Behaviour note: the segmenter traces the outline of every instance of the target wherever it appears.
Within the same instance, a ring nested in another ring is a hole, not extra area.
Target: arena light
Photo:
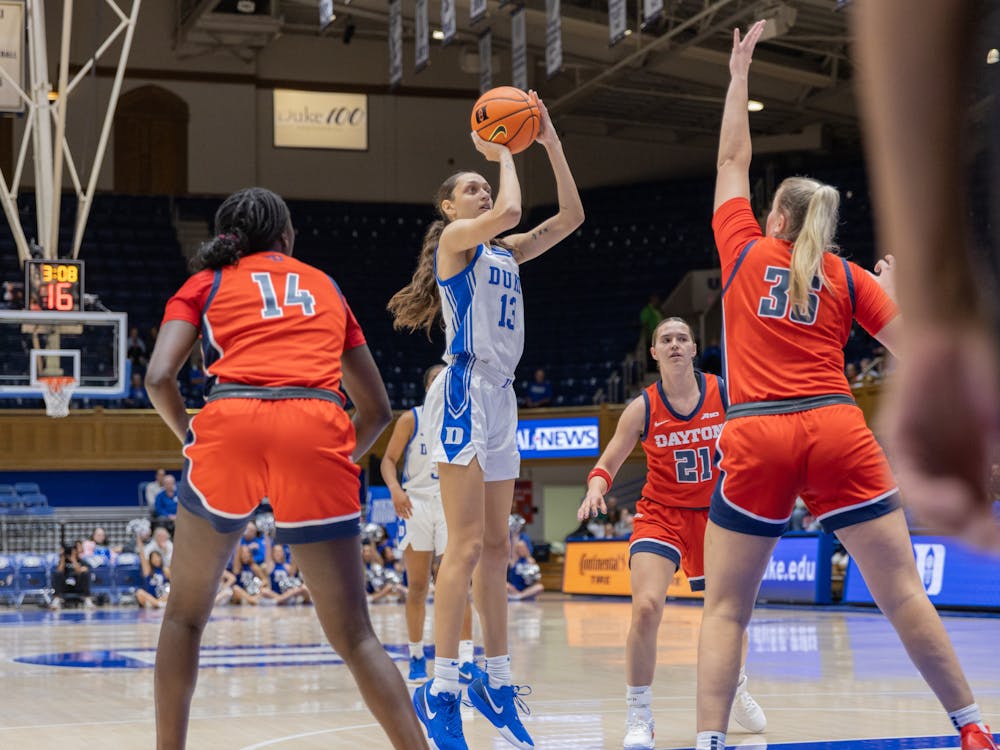
[[[987,64],[997,64],[1000,60],[1000,52],[997,48],[993,48],[988,51],[986,60]]]
[[[444,34],[443,30],[438,29],[434,29],[431,35],[433,39],[440,41],[444,39]]]
[[[764,105],[761,101],[757,100],[750,99],[748,101],[747,108],[749,112],[758,112],[764,110]]]
[[[627,37],[632,35],[633,33],[634,32],[630,29],[626,29],[623,34]]]

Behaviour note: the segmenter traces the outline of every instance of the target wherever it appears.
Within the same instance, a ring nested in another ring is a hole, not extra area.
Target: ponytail
[[[413,332],[422,328],[430,339],[434,324],[441,311],[441,304],[437,289],[435,273],[435,253],[445,222],[439,219],[433,222],[428,228],[424,238],[416,269],[409,284],[399,291],[389,300],[387,308],[394,318],[393,329]]]
[[[240,229],[234,229],[229,233],[218,235],[207,243],[203,243],[189,262],[189,269],[193,273],[206,269],[217,270],[230,265],[236,265],[239,259],[247,250],[246,236]]]
[[[779,190],[778,205],[789,221],[789,226],[783,237],[793,243],[790,267],[791,273],[789,296],[793,312],[805,319],[809,313],[809,296],[814,278],[818,278],[822,287],[830,288],[823,271],[823,254],[828,251],[834,252],[838,249],[834,243],[838,220],[839,194],[836,188],[807,178],[789,178],[783,182]]]
[[[220,206],[215,215],[215,238],[203,244],[188,266],[192,272],[208,269],[216,270],[239,263],[239,258],[250,253],[272,249],[290,225],[290,216],[287,206],[281,197],[267,189],[255,187],[241,190],[227,197]]]

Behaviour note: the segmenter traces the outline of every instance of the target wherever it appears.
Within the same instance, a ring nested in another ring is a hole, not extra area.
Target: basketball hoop
[[[45,403],[47,415],[54,418],[66,417],[69,413],[69,405],[74,391],[78,383],[77,379],[71,376],[41,376],[37,379],[42,388],[42,393]]]

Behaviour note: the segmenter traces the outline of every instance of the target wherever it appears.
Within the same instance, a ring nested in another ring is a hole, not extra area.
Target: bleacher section
[[[714,267],[716,261],[710,225],[712,179],[702,179],[596,189],[584,194],[587,223],[553,251],[526,265],[521,274],[526,297],[526,349],[516,376],[522,391],[537,367],[545,369],[554,391],[553,406],[589,404],[638,339],[638,315],[650,292],[665,297],[689,269]],[[395,334],[385,305],[390,296],[410,280],[426,225],[434,218],[429,205],[371,204],[288,201],[297,230],[296,255],[330,274],[340,285],[363,327],[395,408],[407,408],[422,401],[422,371],[439,358],[444,346],[441,331],[429,342],[424,334]],[[129,313],[129,325],[145,333],[159,322],[166,299],[182,284],[187,275],[173,221],[204,222],[206,239],[220,198],[180,198],[98,195],[79,256],[86,261],[86,291],[97,294],[108,308]],[[843,198],[840,237],[845,255],[870,268],[874,255],[870,208],[865,175],[861,167],[852,165],[800,170],[840,187]],[[0,280],[22,280],[11,236],[0,234]],[[60,231],[61,243],[70,246],[75,210],[72,200],[64,200]],[[24,225],[34,226],[34,199],[30,193],[17,198]],[[528,227],[552,214],[551,206],[533,209],[522,224]],[[0,407],[38,405],[0,399]],[[754,187],[763,199],[769,187],[761,179]]]

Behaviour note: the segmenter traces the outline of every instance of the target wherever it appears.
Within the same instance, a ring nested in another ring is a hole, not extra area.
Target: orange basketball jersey
[[[716,441],[722,429],[728,404],[725,383],[717,376],[695,371],[702,397],[690,415],[679,415],[670,405],[659,379],[642,392],[646,408],[645,425],[641,440],[647,463],[647,479],[642,492],[643,497],[664,506],[708,509],[717,474],[716,463]]]
[[[366,343],[362,331],[336,283],[324,272],[279,252],[268,251],[251,254],[240,259],[238,264],[218,270],[205,270],[194,274],[168,302],[163,321],[184,320],[201,330],[207,371],[219,383],[235,383],[271,387],[296,386],[338,391],[341,380],[341,352]]]
[[[791,242],[764,236],[746,198],[731,199],[718,208],[712,222],[722,267],[723,299],[724,372],[732,404],[797,399],[833,394],[852,394],[844,373],[843,348],[847,341],[854,317],[874,337],[899,311],[868,271],[834,254],[825,252],[822,265],[827,287],[814,277],[806,315],[797,314],[789,299]]]

